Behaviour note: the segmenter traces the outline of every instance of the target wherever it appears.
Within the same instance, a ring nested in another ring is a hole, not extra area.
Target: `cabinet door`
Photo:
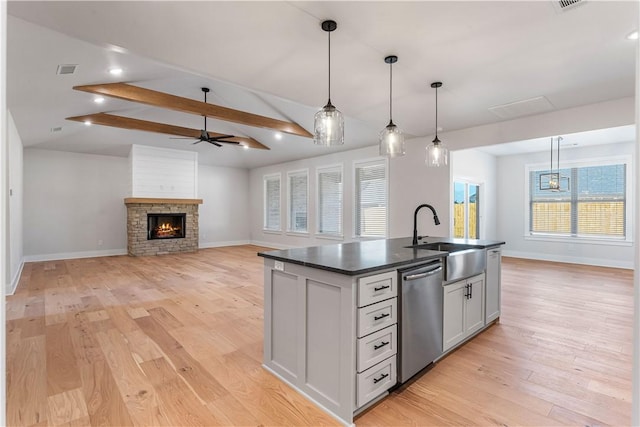
[[[486,306],[485,310],[486,324],[496,319],[500,316],[501,296],[501,249],[499,248],[487,249],[486,284]]]
[[[466,288],[466,280],[443,286],[444,297],[443,308],[443,351],[446,351],[463,340],[466,334],[464,316],[465,318]]]
[[[472,334],[483,327],[485,325],[484,308],[485,303],[484,298],[485,288],[484,284],[485,280],[483,273],[482,275],[476,276],[467,280],[467,284],[469,285],[468,296],[465,300],[466,305],[465,318],[465,336]]]

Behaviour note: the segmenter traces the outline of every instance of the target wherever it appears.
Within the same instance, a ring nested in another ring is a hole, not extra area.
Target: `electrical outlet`
[[[284,262],[280,261],[275,261],[274,263],[274,267],[275,269],[280,271],[284,271]]]

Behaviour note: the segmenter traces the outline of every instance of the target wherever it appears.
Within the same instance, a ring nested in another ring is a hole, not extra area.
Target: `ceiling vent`
[[[61,127],[54,127],[50,129],[52,133],[59,132],[60,132],[64,129]]]
[[[65,75],[74,74],[78,66],[77,64],[59,64],[57,68],[56,74],[61,75]]]
[[[573,9],[578,6],[582,4],[586,3],[586,0],[553,0],[552,3],[557,13],[564,12]]]
[[[514,102],[491,107],[487,109],[502,119],[510,119],[520,117],[547,112],[554,109],[553,105],[543,96],[533,98]]]

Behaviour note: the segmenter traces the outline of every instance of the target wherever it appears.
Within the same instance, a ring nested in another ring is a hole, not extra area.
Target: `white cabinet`
[[[499,247],[487,249],[486,284],[486,295],[485,318],[485,322],[488,323],[496,319],[500,316],[501,298],[501,250]]]
[[[444,286],[443,329],[443,349],[445,352],[475,333],[482,328],[485,324],[484,310],[485,306],[485,275],[483,274],[450,284]]]

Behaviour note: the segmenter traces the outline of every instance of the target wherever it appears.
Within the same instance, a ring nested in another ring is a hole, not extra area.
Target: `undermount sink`
[[[445,275],[444,279],[448,282],[467,278],[483,272],[486,266],[486,250],[470,245],[460,244],[445,242],[436,242],[432,243],[426,243],[407,247],[409,248],[441,251],[449,253],[445,261]]]

